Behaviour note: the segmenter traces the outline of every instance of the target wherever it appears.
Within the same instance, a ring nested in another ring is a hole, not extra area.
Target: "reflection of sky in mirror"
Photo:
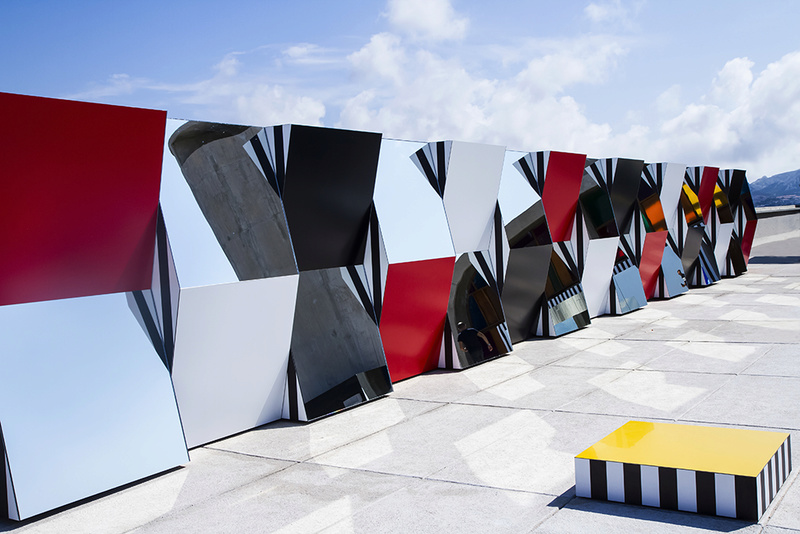
[[[0,390],[0,417],[10,466],[21,514],[26,517],[185,463],[188,459],[169,374],[130,309],[124,293],[106,295],[0,307],[0,351],[3,369]]]
[[[175,131],[187,121],[167,120],[161,183],[161,202],[168,234],[181,287],[191,287],[239,281],[211,228],[204,216],[188,184],[184,178],[177,161],[168,149],[168,140]]]
[[[388,257],[390,263],[395,263],[454,256],[453,246],[441,199],[426,178],[409,157],[426,144],[415,142],[383,139],[381,144],[374,198]]]
[[[524,156],[527,152],[506,150],[498,198],[504,222],[507,224],[541,199],[522,174],[512,165]]]

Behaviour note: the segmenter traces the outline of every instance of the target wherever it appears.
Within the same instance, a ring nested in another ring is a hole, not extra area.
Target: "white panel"
[[[535,204],[541,199],[521,172],[515,168],[513,164],[527,154],[525,152],[511,151],[506,151],[499,190],[498,197],[504,221],[507,224]]]
[[[4,455],[6,483],[7,501],[7,505],[8,515],[10,519],[19,521],[20,519],[17,510],[16,499],[14,494],[14,490],[11,477],[10,470],[7,458]]]
[[[612,462],[608,461],[606,464],[607,488],[607,497],[609,501],[624,502],[625,500],[624,489],[624,473],[623,464],[618,462]]]
[[[406,262],[454,256],[453,244],[441,199],[427,179],[409,157],[425,145],[421,143],[382,139],[374,195],[374,200],[389,263]]]
[[[757,508],[757,516],[760,517],[762,513],[762,505],[763,507],[762,498],[762,489],[761,478],[760,474],[756,478],[756,486]]]
[[[677,489],[678,509],[684,511],[697,512],[697,502],[696,475],[695,471],[689,470],[677,469]]]
[[[616,255],[619,242],[619,237],[606,238],[590,240],[585,260],[582,284],[590,318],[610,312],[609,299],[609,288],[611,283]]]
[[[716,515],[735,518],[736,514],[735,481],[735,476],[726,474],[715,473]]]
[[[491,224],[497,200],[505,153],[504,147],[471,143],[453,142],[448,168],[445,186],[444,205],[456,254],[480,250],[489,249],[489,234],[486,228]]]
[[[642,504],[647,506],[660,507],[659,476],[658,467],[642,465],[641,470]]]
[[[677,222],[678,214],[683,210],[680,210],[680,197],[686,168],[686,164],[672,163],[665,163],[662,178],[662,187],[660,197],[668,229],[674,228]]]
[[[769,464],[769,468],[772,475],[773,484],[772,485],[772,490],[770,496],[770,500],[775,499],[773,498],[777,495],[778,489],[777,468],[776,463],[774,455],[770,460]]]
[[[726,263],[726,259],[730,245],[730,240],[734,225],[732,222],[728,223],[719,224],[717,229],[716,244],[714,252],[715,258],[718,266],[724,267]]]
[[[575,458],[576,494],[579,497],[591,498],[591,487],[590,464],[590,460],[583,458]]]
[[[189,447],[194,447],[281,418],[290,342],[299,275],[286,276],[181,290],[173,371],[173,380]]]
[[[0,352],[4,361],[0,379],[0,417],[19,515],[23,519],[172,468],[189,461],[169,373],[129,309],[125,292],[113,294],[0,307]]]
[[[182,174],[176,159],[170,152],[167,142],[165,142],[162,170],[160,201],[163,209],[165,222],[170,234],[172,251],[179,281],[182,287],[190,287],[238,281],[234,271],[196,201],[192,192]],[[169,119],[166,125],[166,141],[185,121]]]

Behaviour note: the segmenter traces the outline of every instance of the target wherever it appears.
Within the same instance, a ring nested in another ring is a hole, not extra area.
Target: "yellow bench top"
[[[630,421],[576,456],[580,458],[644,465],[754,477],[758,475],[789,435],[788,433],[699,426],[694,425]]]

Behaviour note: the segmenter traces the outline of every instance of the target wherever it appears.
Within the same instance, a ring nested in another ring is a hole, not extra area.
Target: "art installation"
[[[635,241],[644,291],[647,298],[671,298],[686,292],[688,288],[680,257],[680,249],[677,238],[677,227],[682,214],[680,201],[686,165],[674,163],[652,163],[644,166],[639,192],[639,211],[641,215],[641,221]],[[643,243],[640,249],[642,226],[645,234]]]
[[[0,227],[5,253],[0,274],[0,493],[11,519],[26,519],[185,464],[189,449],[277,420],[311,421],[389,394],[393,383],[438,368],[463,369],[510,352],[513,344],[537,336],[559,336],[587,326],[592,315],[630,313],[651,298],[671,298],[694,286],[745,273],[757,220],[744,171],[620,159],[587,160],[581,153],[507,151],[504,147],[456,141],[420,142],[383,139],[381,134],[297,125],[264,127],[166,119],[165,112],[0,93],[6,127],[1,134],[4,162],[0,185]],[[762,514],[790,469],[789,439],[779,442],[757,471],[727,472],[685,467],[704,488],[713,472],[718,497],[735,488],[736,501],[717,500],[713,513],[751,518]],[[597,461],[617,462],[616,457],[581,456],[581,491],[600,496]],[[610,466],[605,496],[628,494],[611,484],[620,470]],[[708,502],[697,500],[697,511],[710,511]],[[41,136],[42,128],[70,135]]]
[[[788,433],[661,423],[630,421],[575,457],[576,496],[755,521],[763,515],[792,470],[790,437]]]
[[[584,327],[589,324],[590,320],[575,253],[571,242],[586,157],[581,154],[548,151],[525,154],[513,164],[540,197],[548,226],[553,247],[550,258],[544,296],[538,303],[531,333],[540,336],[559,336]],[[541,241],[548,239],[542,235]],[[515,264],[515,271],[519,269]]]
[[[681,230],[685,237],[681,258],[685,274],[690,287],[703,287],[719,281],[720,277],[713,242],[717,233],[717,227],[706,228],[715,221],[717,217],[712,217],[712,210],[715,204],[714,197],[719,170],[715,167],[688,167],[686,171],[681,201],[685,216],[685,225],[679,226],[679,241],[681,237]]]

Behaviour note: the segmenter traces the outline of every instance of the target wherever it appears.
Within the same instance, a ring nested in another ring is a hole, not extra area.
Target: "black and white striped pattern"
[[[615,264],[613,271],[614,274],[617,274],[634,266],[632,261],[628,258],[626,258],[620,262]]]
[[[764,513],[791,471],[791,440],[788,436],[757,477],[699,471],[580,458],[575,457],[576,495],[581,497],[627,503],[755,521]]]
[[[179,285],[162,211],[159,205],[157,216],[156,239],[151,288],[146,290],[139,290],[126,293],[129,307],[150,340],[167,369],[171,371],[174,355],[175,331],[179,294]]]
[[[244,145],[244,149],[259,169],[269,184],[281,198],[283,193],[288,155],[291,125],[280,125],[263,129]]]
[[[439,196],[443,198],[447,174],[447,168],[452,147],[452,141],[430,142],[410,156],[411,159],[427,179]]]
[[[576,285],[568,288],[554,297],[548,300],[548,304],[551,308],[556,306],[561,303],[583,292],[581,284]]]
[[[543,194],[547,168],[549,160],[550,151],[541,151],[539,152],[532,152],[527,154],[514,163],[514,167],[525,177],[536,192],[541,197]]]

